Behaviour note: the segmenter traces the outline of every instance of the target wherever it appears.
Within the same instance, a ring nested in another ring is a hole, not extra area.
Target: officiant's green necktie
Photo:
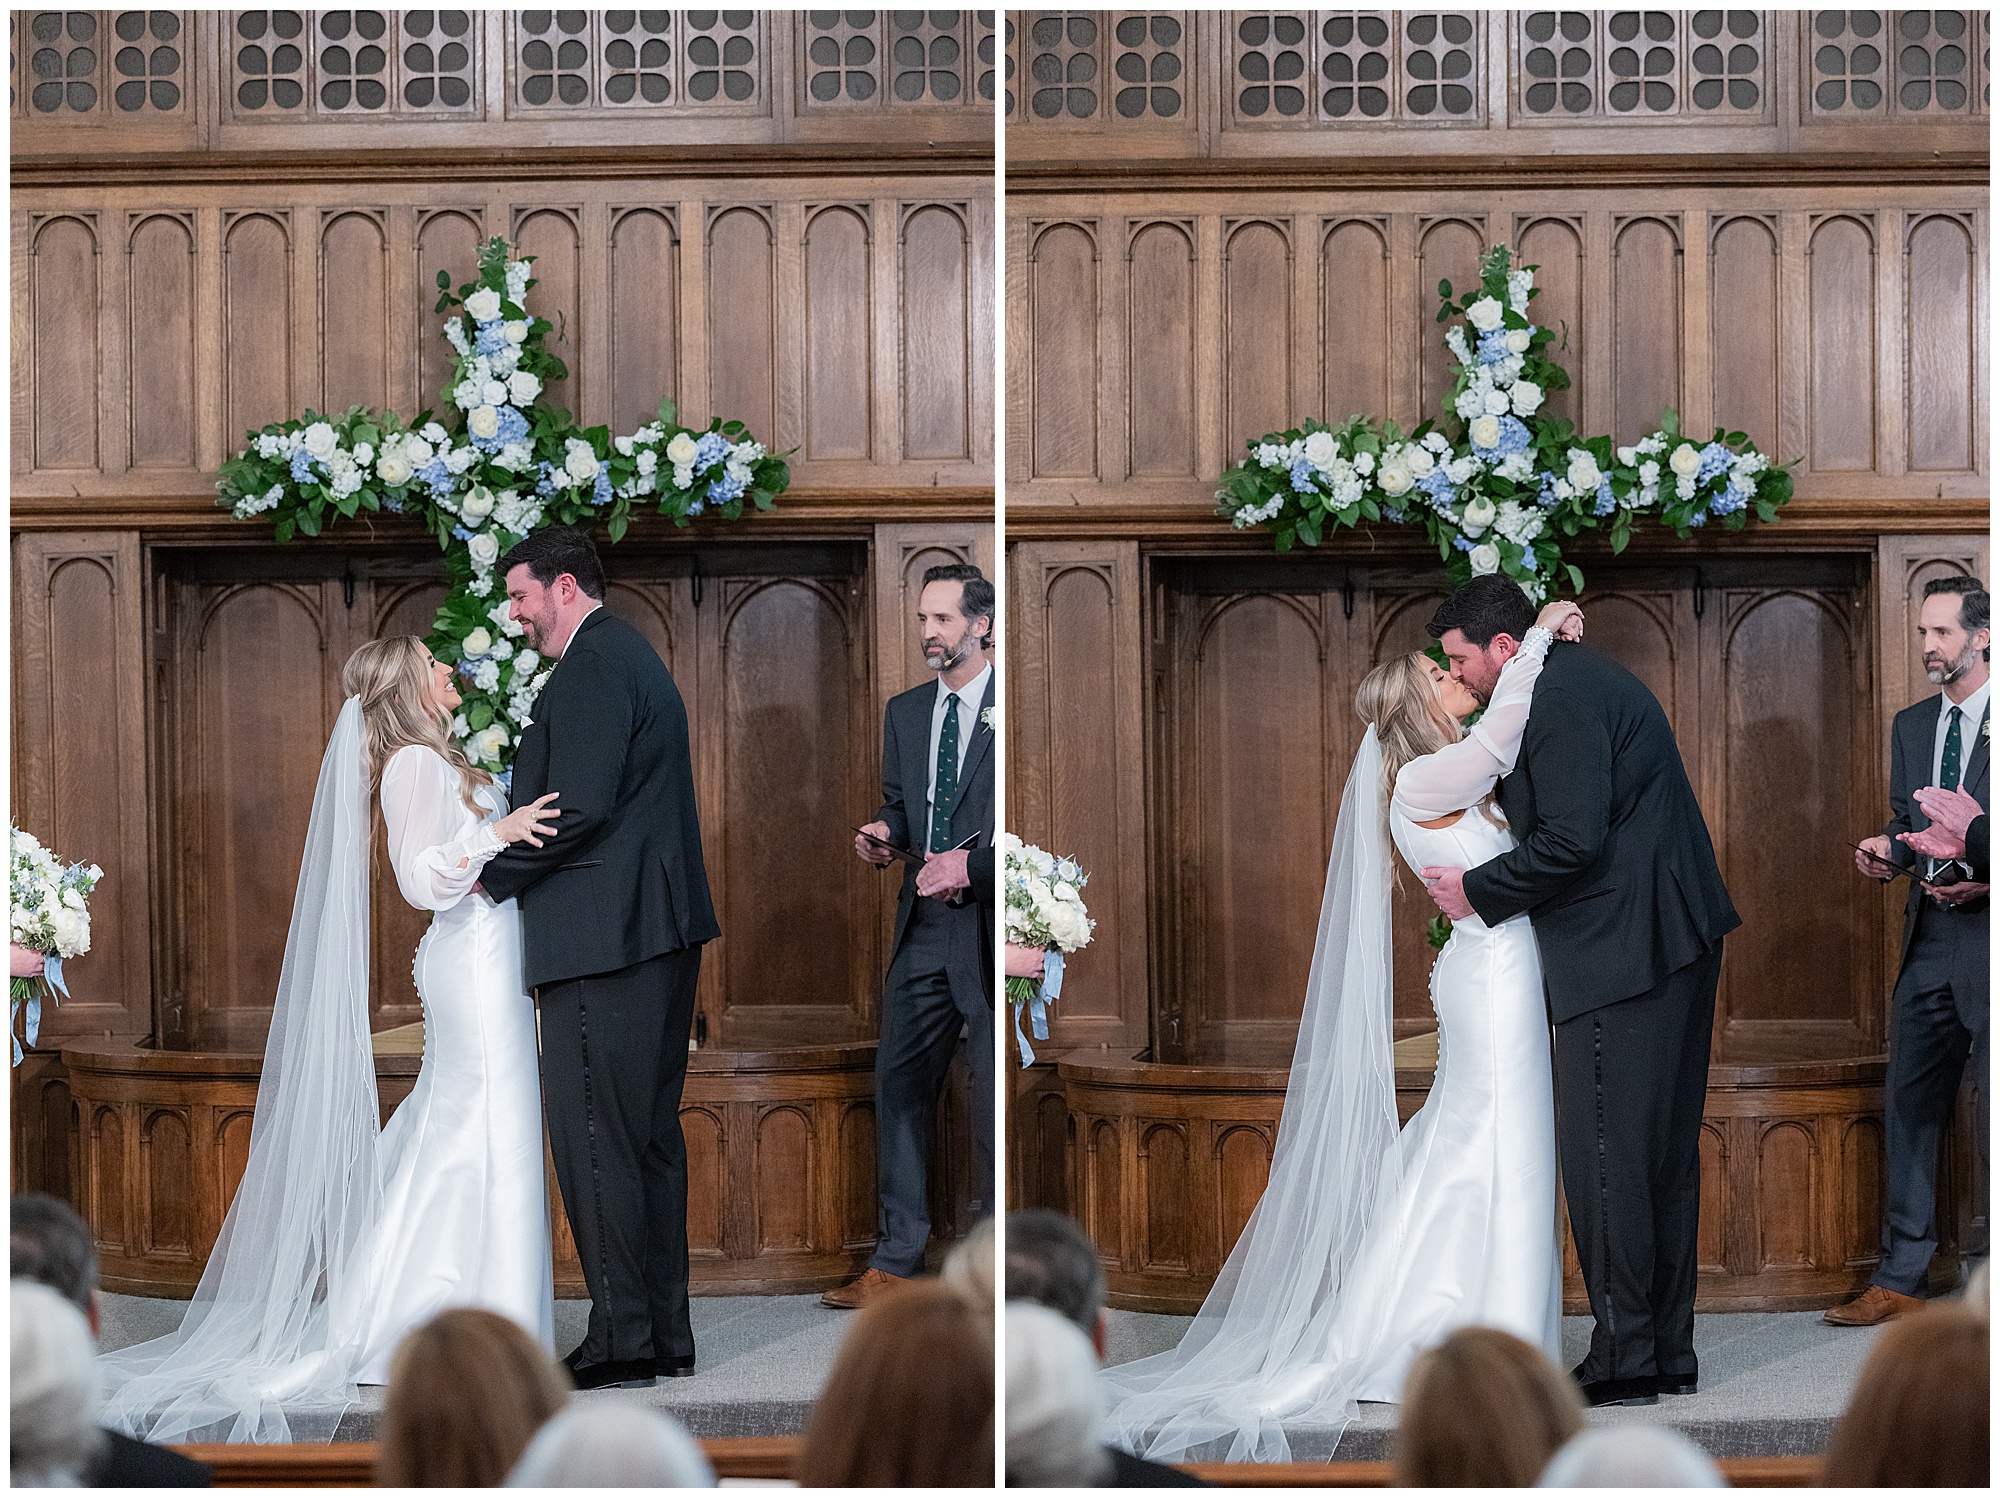
[[[1961,723],[1963,715],[1959,707],[1953,706],[1949,709],[1947,731],[1945,736],[1941,759],[1939,785],[1946,789],[1958,789],[1961,783],[1962,747]]]
[[[948,696],[944,719],[938,741],[930,848],[930,852],[944,852],[950,849],[951,818],[958,798],[957,776],[959,759],[958,696],[954,693]]]

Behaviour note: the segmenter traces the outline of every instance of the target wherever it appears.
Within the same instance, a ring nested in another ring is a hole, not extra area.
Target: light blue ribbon
[[[27,1044],[32,1046],[38,1043],[42,997],[40,987],[35,986],[24,1008],[24,1027]],[[51,953],[44,958],[43,976],[54,991],[64,998],[70,997],[62,972],[62,958]],[[13,1041],[13,1063],[18,1066],[24,1055],[20,1037],[11,1037]],[[58,1002],[51,993],[51,1004]]]
[[[1014,1019],[1017,1041],[1024,1065],[1034,1065],[1035,1057],[1031,1045],[1021,1029],[1021,1009],[1028,1009],[1033,1036],[1044,1041],[1048,1040],[1047,1007],[1059,998],[1063,979],[1064,955],[1059,949],[1051,947],[1045,950],[1043,980],[1034,997],[1025,1005],[1016,1006]]]

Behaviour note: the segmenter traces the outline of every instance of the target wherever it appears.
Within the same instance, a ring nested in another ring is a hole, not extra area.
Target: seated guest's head
[[[805,1487],[960,1486],[991,1487],[993,1479],[993,1318],[990,1308],[981,1308],[937,1280],[920,1280],[879,1297],[860,1311],[842,1343],[807,1426],[795,1476]]]
[[[17,1278],[11,1284],[10,1439],[11,1482],[16,1486],[82,1486],[105,1441],[96,1424],[99,1390],[90,1331],[80,1310],[56,1291],[35,1281]]]
[[[1835,1427],[1822,1478],[1824,1485],[1848,1487],[1989,1486],[1989,1318],[1978,1309],[1946,1301],[1890,1323],[1880,1333],[1869,1352],[1844,1413]]]
[[[1670,1428],[1643,1424],[1591,1429],[1570,1440],[1549,1463],[1536,1485],[1543,1488],[1708,1487],[1718,1488],[1728,1486],[1714,1462],[1686,1436]]]
[[[701,1448],[678,1422],[660,1411],[628,1402],[569,1407],[549,1420],[535,1436],[505,1481],[505,1487],[651,1487],[680,1488],[717,1486],[716,1474]]]
[[[995,1221],[989,1217],[982,1220],[947,1256],[940,1273],[940,1279],[974,1305],[991,1313],[995,1305]]]
[[[1100,1362],[1106,1353],[1106,1327],[1104,1313],[1106,1278],[1102,1261],[1093,1242],[1074,1219],[1050,1210],[1028,1210],[1009,1213],[1006,1251],[1005,1288],[1008,1301],[1029,1301],[1048,1308],[1067,1318],[1085,1334]]]
[[[1016,1300],[1007,1306],[1007,1485],[1013,1487],[1092,1486],[1104,1484],[1111,1475],[1112,1459],[1098,1436],[1107,1411],[1093,1348],[1073,1321],[1044,1306]]]
[[[94,1338],[99,1330],[98,1285],[98,1258],[89,1229],[67,1204],[41,1192],[16,1195],[10,1200],[10,1254],[12,1278],[33,1280],[52,1289],[72,1303],[85,1317]]]
[[[396,1350],[382,1412],[378,1486],[498,1486],[541,1426],[568,1402],[572,1385],[566,1372],[525,1330],[507,1318],[483,1309],[449,1309],[407,1335]]]
[[[1468,1326],[1417,1357],[1405,1379],[1399,1424],[1393,1444],[1396,1486],[1532,1486],[1552,1455],[1584,1426],[1584,1405],[1575,1384],[1539,1350],[1518,1337],[1494,1328]]]

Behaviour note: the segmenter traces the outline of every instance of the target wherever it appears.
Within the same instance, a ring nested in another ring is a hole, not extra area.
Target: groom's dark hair
[[[1537,613],[1520,586],[1499,574],[1476,576],[1446,598],[1426,626],[1432,639],[1441,639],[1446,632],[1456,628],[1469,644],[1483,650],[1500,634],[1506,634],[1520,642],[1534,623]]]
[[[596,548],[586,533],[576,527],[558,525],[534,532],[515,545],[500,559],[499,570],[502,578],[516,566],[526,565],[537,582],[546,588],[566,572],[574,577],[580,590],[588,596],[601,602],[605,593],[605,574]]]
[[[926,569],[922,581],[923,586],[942,581],[958,581],[961,585],[961,613],[967,620],[984,615],[989,625],[982,638],[983,648],[991,648],[993,620],[996,596],[994,587],[978,567],[970,564],[943,564]]]

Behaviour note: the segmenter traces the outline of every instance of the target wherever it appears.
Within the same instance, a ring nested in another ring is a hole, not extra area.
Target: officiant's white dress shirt
[[[1987,714],[1991,682],[1984,682],[1962,702],[1954,704],[1948,694],[1940,693],[1940,706],[1934,736],[1929,785],[1941,785],[1942,762],[1951,709],[1955,706],[1962,712],[1961,733],[1960,782],[1970,761],[1980,726]],[[1944,789],[1959,789],[1957,784]]]
[[[942,674],[938,677],[929,740],[925,825],[926,833],[921,849],[930,849],[936,789],[938,751],[947,704],[955,698],[962,704],[958,707],[958,765],[962,766],[966,747],[977,724],[977,717],[993,668],[988,664],[970,681],[955,692],[946,687]]]

